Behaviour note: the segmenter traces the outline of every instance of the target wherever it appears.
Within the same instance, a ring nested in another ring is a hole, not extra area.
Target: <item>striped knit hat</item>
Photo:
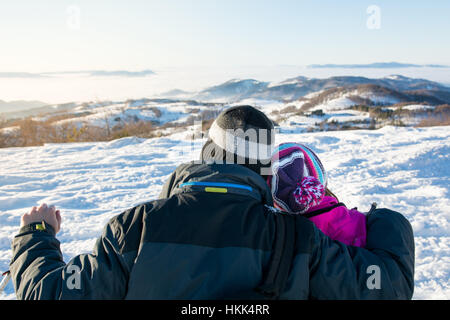
[[[221,163],[231,163],[243,165],[261,175],[266,176],[270,173],[270,162],[273,149],[274,135],[275,131],[272,121],[262,112],[251,106],[245,105],[231,107],[223,111],[212,124],[208,133],[209,138],[202,149],[201,156],[201,161]]]
[[[275,206],[289,213],[300,214],[307,212],[310,208],[319,204],[324,198],[327,181],[327,176],[324,168],[321,162],[315,153],[309,148],[303,145],[296,143],[282,143],[274,151],[272,158],[272,175],[268,179],[268,183],[272,193]]]

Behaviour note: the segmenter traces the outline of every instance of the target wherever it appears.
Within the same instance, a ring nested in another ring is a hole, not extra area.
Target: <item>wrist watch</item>
[[[34,231],[46,231],[47,229],[47,224],[46,226],[45,221],[40,222],[39,224],[39,222],[31,224],[30,225],[31,230]]]
[[[20,231],[20,233],[27,232],[47,232],[47,233],[55,235],[55,232],[52,226],[44,221],[39,222],[35,222],[27,225],[23,227]]]

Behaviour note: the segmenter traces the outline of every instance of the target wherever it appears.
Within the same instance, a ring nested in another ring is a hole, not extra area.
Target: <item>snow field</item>
[[[108,220],[119,213],[140,203],[155,199],[168,175],[181,163],[197,159],[204,140],[187,140],[188,131],[162,138],[144,139],[129,137],[109,142],[89,143],[51,144],[38,147],[0,149],[0,271],[7,270],[11,254],[11,240],[19,229],[20,217],[34,205],[44,202],[57,206],[61,211],[63,222],[58,238],[61,242],[65,261],[80,253],[90,252]],[[386,207],[404,214],[412,224],[415,234],[416,256],[415,287],[414,299],[450,299],[450,203],[449,199],[450,173],[450,126],[423,128],[387,127],[377,130],[369,130],[302,133],[293,129],[291,133],[281,133],[277,135],[277,143],[290,141],[304,143],[316,151],[328,172],[330,189],[349,207],[357,207],[361,211],[368,211],[372,202],[377,202],[379,207]],[[13,286],[9,283],[1,299],[15,299]]]

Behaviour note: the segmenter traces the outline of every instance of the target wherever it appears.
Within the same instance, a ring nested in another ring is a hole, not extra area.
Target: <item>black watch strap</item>
[[[36,222],[29,224],[25,226],[20,229],[20,233],[33,232],[46,232],[50,234],[55,235],[55,232],[52,226],[44,221],[40,221],[42,222]]]

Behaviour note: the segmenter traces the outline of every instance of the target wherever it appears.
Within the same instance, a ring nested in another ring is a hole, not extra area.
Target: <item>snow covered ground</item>
[[[336,111],[328,112],[327,115],[328,117],[327,122],[333,122],[333,121],[342,123],[346,122],[359,121],[365,121],[369,122],[371,120],[370,116],[368,112],[363,112],[356,110],[339,110],[341,111]]]
[[[44,121],[53,116],[58,115],[63,115],[67,118],[53,123],[59,125],[66,123],[73,123],[80,127],[83,125],[90,125],[100,127],[112,126],[123,123],[128,123],[139,120],[148,121],[152,121],[160,124],[182,122],[187,120],[192,114],[191,110],[196,108],[198,112],[209,110],[209,111],[218,109],[213,105],[201,105],[197,103],[181,102],[167,100],[163,102],[159,101],[145,100],[135,100],[131,102],[124,101],[97,103],[78,103],[73,110],[57,114],[49,114],[39,117],[34,117],[33,120]],[[15,127],[9,127],[1,130],[11,131]],[[87,116],[82,114],[87,112]]]
[[[357,104],[352,100],[346,97],[338,97],[340,98],[333,99],[317,105],[314,107],[310,109],[310,111],[321,110],[324,112],[332,111],[335,110],[339,110],[347,108]]]
[[[38,147],[0,149],[0,270],[7,270],[11,254],[11,240],[18,230],[21,215],[32,206],[43,202],[56,205],[61,211],[63,219],[62,229],[58,236],[61,242],[65,261],[80,253],[90,252],[105,223],[112,217],[135,205],[156,198],[166,178],[182,162],[197,159],[203,140],[189,141],[187,132],[166,137],[150,139],[126,138],[109,142],[93,143],[49,144]],[[377,202],[379,207],[387,207],[402,213],[410,220],[414,229],[416,250],[415,299],[450,299],[450,137],[450,127],[411,128],[390,126],[377,130],[342,131],[306,133],[279,133],[277,142],[297,141],[307,144],[317,152],[329,173],[329,187],[349,206],[366,212],[373,201]],[[14,299],[13,285],[9,283],[1,299]]]
[[[402,109],[407,110],[415,111],[418,110],[433,110],[434,108],[434,106],[427,105],[415,104],[413,105],[411,105],[403,106]]]

